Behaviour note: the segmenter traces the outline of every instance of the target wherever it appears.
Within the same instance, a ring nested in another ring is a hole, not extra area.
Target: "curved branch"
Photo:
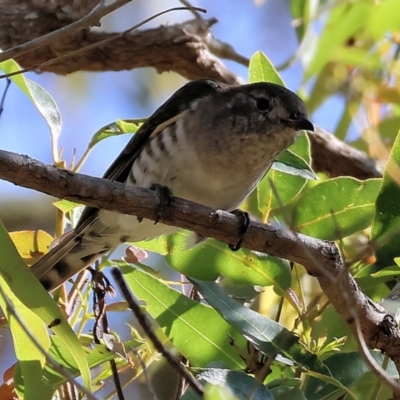
[[[383,176],[379,164],[365,153],[350,146],[338,139],[333,135],[325,130],[316,126],[314,133],[309,135],[311,144],[313,169],[316,171],[326,173],[330,178],[341,176],[351,176],[358,179],[378,178]]]
[[[400,334],[393,316],[362,293],[352,276],[348,273],[337,248],[334,243],[317,239],[254,221],[252,221],[242,247],[284,258],[303,265],[309,274],[317,278],[322,289],[337,311],[356,333],[356,320],[358,320],[366,342],[372,348],[376,348],[388,353],[400,372]],[[130,214],[154,220],[158,217],[157,213],[159,202],[156,192],[138,187],[127,187],[120,183],[74,173],[47,165],[28,157],[0,150],[0,178],[21,186],[33,189],[56,197],[69,199],[80,203],[126,214]],[[228,212],[216,211],[204,206],[178,198],[173,198],[170,206],[160,219],[162,223],[192,230],[206,237],[211,237],[226,243],[237,243],[242,222],[240,218]]]

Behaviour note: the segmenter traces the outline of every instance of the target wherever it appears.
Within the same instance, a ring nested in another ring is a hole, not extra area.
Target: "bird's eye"
[[[256,104],[257,108],[261,111],[265,111],[269,109],[270,108],[270,104],[269,100],[263,97],[256,99]]]

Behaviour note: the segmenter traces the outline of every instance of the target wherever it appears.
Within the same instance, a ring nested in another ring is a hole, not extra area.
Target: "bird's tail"
[[[83,269],[100,255],[94,255],[82,257],[79,250],[81,238],[72,230],[66,234],[60,239],[58,244],[31,266],[30,270],[39,280],[45,288],[45,289],[49,291],[53,290],[77,273]]]

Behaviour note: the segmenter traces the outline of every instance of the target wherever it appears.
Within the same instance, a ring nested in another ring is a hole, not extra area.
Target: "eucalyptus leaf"
[[[389,266],[394,265],[394,258],[400,256],[400,205],[398,201],[400,197],[400,184],[399,180],[400,172],[400,134],[398,134],[390,154],[384,173],[382,186],[380,191],[376,200],[376,208],[375,217],[372,226],[372,232],[371,239],[375,242],[377,247],[375,254],[377,259],[376,264],[377,269],[381,269]]]
[[[275,400],[275,399],[270,390],[254,378],[242,372],[225,369],[210,368],[199,374],[196,377],[203,385],[207,383],[217,386],[225,387],[230,390],[237,400],[247,400],[250,398],[253,400]],[[202,398],[189,389],[181,398],[181,400],[199,400]]]
[[[239,304],[228,296],[220,289],[216,283],[210,282],[206,282],[190,279],[192,283],[210,305],[221,314],[223,318],[244,335],[246,339],[250,341],[256,349],[269,356],[275,357],[279,361],[289,365],[293,363],[307,369],[317,371],[318,373],[330,376],[329,370],[317,356],[308,351],[305,347],[300,344],[298,336],[288,330],[283,326],[272,320],[263,316],[258,313]]]

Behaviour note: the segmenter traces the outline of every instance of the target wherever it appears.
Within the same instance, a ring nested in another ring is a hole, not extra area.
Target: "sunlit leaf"
[[[229,336],[233,337],[238,346],[244,346],[243,338],[228,324],[222,319],[216,311],[205,305],[190,299],[177,291],[170,288],[164,283],[143,271],[133,268],[127,264],[120,267],[128,285],[138,299],[146,302],[146,310],[156,321],[180,353],[190,361],[192,365],[205,367],[211,362],[223,362],[231,369],[242,369],[244,364],[237,353],[231,348]]]
[[[32,101],[49,126],[51,134],[56,142],[61,130],[61,117],[57,105],[49,94],[45,89],[35,82],[26,77],[22,74],[11,76],[10,78]],[[0,63],[0,69],[6,73],[16,72],[21,70],[18,64],[14,60],[10,59]]]
[[[187,276],[203,280],[213,281],[222,275],[239,284],[248,284],[264,286],[271,285],[275,285],[284,288],[288,287],[291,282],[291,274],[288,262],[284,260],[264,254],[252,252],[245,249],[241,249],[235,252],[231,251],[228,246],[213,239],[209,239],[191,249],[186,249],[186,245],[189,237],[187,232],[181,231],[173,235],[166,236],[150,241],[136,243],[139,247],[165,255],[165,259],[169,266],[177,271]]]
[[[368,18],[371,8],[371,2],[346,2],[335,5],[332,9],[327,19],[325,28],[321,33],[317,51],[307,68],[305,74],[306,81],[311,77],[320,73],[327,63],[333,59],[335,52],[341,46],[345,46],[347,41],[354,35],[364,26],[366,18]]]
[[[146,119],[142,118],[143,119],[119,120],[106,125],[97,131],[92,137],[89,143],[88,148],[93,148],[97,144],[103,140],[113,136],[129,133],[136,133],[140,126]]]
[[[53,204],[54,206],[64,213],[68,213],[69,212],[75,208],[82,205],[75,202],[69,200],[63,199],[53,202]]]
[[[283,81],[279,75],[275,68],[266,55],[259,51],[251,57],[249,67],[249,79],[250,83],[263,82],[269,82],[277,84],[283,86],[285,86]]]
[[[213,282],[202,282],[197,280],[189,279],[209,304],[219,312],[221,316],[240,332],[252,343],[255,348],[267,355],[275,357],[277,354],[282,355],[276,359],[286,363],[288,362],[284,360],[291,360],[296,364],[308,369],[316,371],[322,374],[330,375],[329,371],[316,355],[311,353],[299,343],[299,338],[283,326],[276,322],[263,316],[256,312],[239,304],[228,296]]]
[[[71,327],[66,320],[63,313],[36,278],[30,273],[27,267],[19,255],[10,237],[0,221],[0,247],[2,250],[2,256],[0,260],[0,266],[1,274],[6,290],[10,290],[24,306],[40,318],[42,325],[52,326],[51,330],[60,338],[70,353],[74,363],[81,373],[84,384],[88,389],[90,386],[90,375],[88,366],[84,351]],[[57,320],[57,324],[53,323]]]
[[[363,181],[348,177],[341,177],[322,182],[317,184],[303,192],[296,204],[292,218],[295,230],[305,234],[323,239],[332,240],[342,238],[358,231],[366,228],[371,225],[374,215],[376,199],[381,186],[381,179],[370,179]]]
[[[28,265],[32,264],[44,254],[47,252],[50,245],[54,239],[53,237],[46,232],[41,230],[37,231],[21,231],[11,232],[10,236],[20,255]]]
[[[298,155],[293,152],[292,150],[288,149],[276,158],[272,167],[275,170],[289,174],[304,177],[302,178],[313,180],[318,179],[316,175],[313,171],[310,165],[302,158]]]

